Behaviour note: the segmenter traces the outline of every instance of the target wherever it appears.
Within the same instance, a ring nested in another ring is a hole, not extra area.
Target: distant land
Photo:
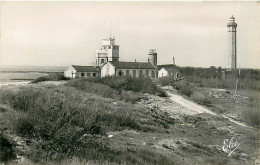
[[[3,65],[5,66],[0,66],[0,72],[64,72],[67,68],[69,66],[19,66]]]
[[[67,67],[65,66],[15,66],[8,65],[4,66],[0,66],[0,87],[1,85],[1,84],[5,84],[15,82],[28,82],[42,76],[45,76],[51,73],[60,73],[65,71]]]

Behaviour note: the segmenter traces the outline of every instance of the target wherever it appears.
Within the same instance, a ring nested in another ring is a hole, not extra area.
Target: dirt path
[[[186,99],[180,95],[174,94],[166,90],[167,93],[170,98],[170,100],[179,104],[187,109],[187,113],[191,112],[190,113],[190,115],[196,114],[207,113],[213,115],[217,115],[217,114],[206,108],[191,101]],[[242,122],[237,121],[233,119],[226,115],[220,115],[223,117],[227,119],[231,122],[243,127],[252,128]]]
[[[202,106],[195,103],[186,99],[179,95],[171,93],[167,91],[168,96],[170,97],[171,101],[173,101],[177,103],[191,111],[193,111],[192,115],[193,114],[208,113],[213,115],[217,115],[215,113]]]

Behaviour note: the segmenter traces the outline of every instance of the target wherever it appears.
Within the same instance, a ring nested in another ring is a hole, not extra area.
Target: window
[[[85,75],[85,73],[81,73],[81,77],[84,77]]]
[[[180,76],[179,72],[178,74],[177,72],[177,78],[181,77]]]
[[[87,77],[90,77],[90,73],[87,73]]]
[[[139,72],[139,77],[141,77],[143,72],[142,71],[141,69]]]
[[[156,72],[152,71],[152,78],[155,78],[155,73]]]
[[[111,49],[111,46],[108,46],[108,49]]]
[[[133,77],[136,77],[136,70],[133,70]]]
[[[118,74],[119,76],[123,75],[123,74],[122,70],[119,70]]]
[[[101,59],[101,64],[105,63],[104,62],[104,59]]]
[[[129,75],[129,70],[126,70],[126,75]]]
[[[146,75],[148,78],[149,74],[149,70],[146,70]]]
[[[96,73],[93,73],[93,77],[96,77]]]

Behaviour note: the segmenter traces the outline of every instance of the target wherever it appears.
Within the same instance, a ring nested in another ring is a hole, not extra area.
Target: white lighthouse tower
[[[235,19],[233,16],[229,19],[229,23],[227,24],[229,36],[229,40],[228,55],[229,62],[228,63],[228,68],[231,69],[236,69],[237,67],[237,57],[236,40],[236,33],[237,23],[235,23]]]
[[[119,45],[115,45],[115,38],[113,37],[114,38],[109,37],[109,39],[103,39],[102,41],[102,45],[101,49],[96,51],[96,66],[101,66],[107,62],[110,61],[119,61]]]

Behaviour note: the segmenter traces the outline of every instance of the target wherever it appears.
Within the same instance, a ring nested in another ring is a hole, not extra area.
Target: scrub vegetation
[[[38,83],[46,81],[56,81],[65,80],[69,80],[69,78],[65,77],[64,77],[63,73],[50,73],[50,74],[45,76],[39,77],[32,81],[30,82],[33,83]]]
[[[144,132],[163,132],[172,125],[174,124],[174,120],[162,113],[156,114],[143,106],[139,104],[133,104],[122,101],[121,96],[129,101],[137,96],[126,96],[129,95],[136,95],[136,92],[124,91],[119,91],[103,84],[86,81],[78,79],[70,82],[66,85],[57,86],[41,84],[34,85],[22,86],[14,90],[9,88],[0,90],[0,104],[5,105],[3,112],[7,114],[13,112],[13,110],[17,112],[15,116],[7,115],[10,122],[7,126],[20,136],[38,142],[34,144],[36,149],[27,154],[28,158],[36,162],[51,162],[49,161],[59,162],[65,159],[76,158],[95,161],[121,162],[145,164],[172,164],[173,161],[161,154],[151,150],[135,150],[123,151],[111,148],[107,136],[109,131],[134,130]]]
[[[240,103],[239,107],[234,103],[228,90],[221,90],[205,87],[201,87],[188,79],[179,81],[175,81],[170,78],[163,78],[164,86],[169,84],[173,87],[167,92],[177,92],[185,98],[207,107],[211,110],[220,115],[214,116],[207,114],[199,114],[195,115],[189,114],[189,110],[168,99],[166,92],[156,85],[162,78],[155,81],[148,78],[114,77],[101,78],[75,79],[66,81],[66,83],[45,83],[11,86],[4,86],[0,88],[0,116],[1,144],[6,146],[1,153],[1,161],[9,161],[20,155],[30,160],[21,164],[76,164],[104,164],[108,165],[119,164],[140,164],[144,165],[157,164],[171,165],[190,164],[247,164],[255,159],[255,146],[259,145],[257,138],[260,134],[253,129],[245,128],[239,126],[222,117],[222,114],[235,113],[240,112],[241,120],[254,127],[259,127],[259,104],[255,96],[249,96],[247,91],[240,91],[236,101]],[[230,157],[222,151],[223,139],[232,137],[238,134],[243,135],[239,141],[242,145]],[[23,139],[27,146],[28,150],[24,151],[15,148],[18,142],[13,139]],[[11,160],[10,164],[15,163]]]

